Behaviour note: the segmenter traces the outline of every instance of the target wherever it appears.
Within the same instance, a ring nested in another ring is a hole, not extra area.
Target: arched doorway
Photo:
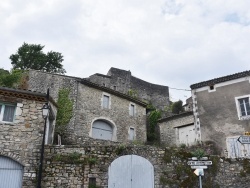
[[[0,156],[0,188],[21,188],[22,186],[23,171],[24,169],[22,165],[17,162],[13,160],[8,157],[2,156]]]
[[[113,134],[113,126],[111,124],[106,121],[101,120],[98,120],[94,121],[94,122],[92,126],[92,137],[98,139],[108,140],[112,140]]]
[[[108,173],[109,177],[108,182],[108,188],[153,188],[154,186],[154,169],[152,164],[146,159],[142,157],[135,155],[126,155],[120,157],[113,161],[109,167]]]

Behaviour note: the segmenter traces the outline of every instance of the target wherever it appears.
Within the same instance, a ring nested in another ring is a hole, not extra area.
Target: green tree
[[[29,44],[25,43],[20,47],[19,47],[16,53],[17,54],[13,54],[10,56],[11,64],[13,65],[13,69],[30,70],[28,69],[40,70],[46,72],[63,74],[66,73],[65,69],[63,68],[62,61],[64,60],[62,54],[58,52],[55,52],[51,51],[46,54],[41,50],[45,47],[39,44]]]
[[[18,87],[18,83],[20,80],[22,76],[23,71],[22,70],[18,70],[12,69],[10,72],[6,70],[2,69],[0,69],[0,86],[8,87],[12,88],[14,87]]]
[[[184,103],[180,100],[176,102],[173,102],[171,106],[172,113],[176,114],[180,114],[179,113],[184,111],[183,104]]]

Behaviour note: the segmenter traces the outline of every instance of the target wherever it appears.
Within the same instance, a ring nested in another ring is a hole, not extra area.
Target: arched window
[[[96,122],[95,120],[92,126],[92,137],[98,139],[108,140],[112,140],[113,136],[113,126],[111,124],[106,121],[101,120],[97,120]]]

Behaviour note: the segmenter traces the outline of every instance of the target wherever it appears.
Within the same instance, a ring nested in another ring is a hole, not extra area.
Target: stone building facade
[[[52,98],[58,99],[58,94],[61,89],[66,88],[70,90],[70,97],[73,102],[73,116],[71,119],[67,128],[67,133],[65,139],[65,143],[69,144],[73,144],[87,142],[93,138],[115,141],[124,142],[135,140],[142,142],[146,142],[146,106],[147,104],[135,98],[104,86],[93,83],[85,79],[76,78],[62,75],[50,74],[37,71],[30,71],[29,76],[29,90],[42,92],[46,90],[46,88],[50,88]]]
[[[200,141],[213,141],[217,143],[220,153],[227,157],[233,158],[246,157],[250,157],[250,149],[249,144],[241,144],[236,140],[246,132],[250,132],[250,108],[249,104],[250,90],[250,71],[246,71],[226,76],[194,84],[190,86],[192,90],[193,107],[195,122],[196,139]]]
[[[108,72],[107,75],[99,74],[99,73],[92,75],[88,78],[87,77],[88,80],[101,86],[104,86],[109,88],[120,92],[124,94],[129,94],[138,98],[139,99],[148,103],[152,103],[156,108],[161,109],[163,110],[165,107],[169,105],[169,90],[167,86],[158,85],[147,82],[136,77],[132,76],[131,72],[115,68],[112,67]]]
[[[158,126],[160,138],[160,142],[163,144],[169,145],[171,146],[183,144],[188,145],[186,146],[196,144],[195,135],[194,123],[193,112],[189,111],[190,112],[186,112],[179,114],[174,115],[164,118],[160,119],[158,122]]]
[[[43,136],[43,132],[45,121],[42,115],[42,108],[45,103],[48,102],[46,98],[46,94],[0,87],[0,175],[0,187],[20,187],[21,184],[23,188],[34,187],[36,180],[38,166],[41,153],[41,148]],[[52,144],[53,140],[53,135],[54,125],[57,109],[54,101],[50,97],[49,104],[51,108],[49,117],[47,120],[47,126],[45,138],[45,144]]]

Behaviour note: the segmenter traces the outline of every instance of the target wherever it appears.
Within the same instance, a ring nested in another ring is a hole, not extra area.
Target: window
[[[135,105],[134,104],[130,104],[129,112],[130,116],[135,116]]]
[[[250,109],[249,102],[249,98],[241,98],[243,99],[238,99],[240,107],[241,112],[241,116],[245,116],[250,115]]]
[[[235,98],[237,107],[238,115],[239,119],[241,120],[248,119],[250,118],[250,111],[249,96],[243,96],[241,97],[237,97]]]
[[[131,140],[134,140],[135,136],[135,131],[133,127],[130,127],[129,130],[129,138],[127,139]]]
[[[89,187],[96,187],[96,178],[92,177],[90,177],[89,180]]]
[[[103,95],[103,108],[109,108],[110,97],[106,95]]]
[[[0,121],[13,122],[14,120],[15,111],[16,107],[14,105],[8,104],[0,104]]]

